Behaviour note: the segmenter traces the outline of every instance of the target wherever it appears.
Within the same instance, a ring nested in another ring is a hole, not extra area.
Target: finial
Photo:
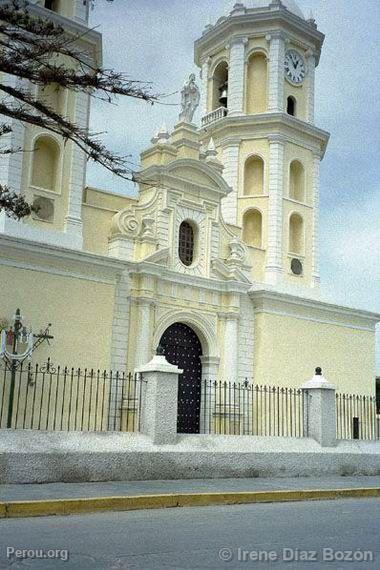
[[[281,0],[272,0],[269,6],[271,8],[277,8],[284,7]]]
[[[322,369],[321,367],[317,367],[315,370],[315,375],[318,376],[322,376]]]
[[[235,16],[237,16],[241,14],[245,14],[246,12],[246,8],[243,2],[236,2],[233,7],[232,12],[231,10],[230,15]]]
[[[313,23],[313,24],[315,23],[315,19],[314,14],[312,10],[311,11],[310,9],[309,14],[307,21],[309,23]]]
[[[156,138],[158,143],[165,143],[170,138],[170,134],[169,133],[165,121],[157,133]]]
[[[214,141],[212,137],[211,137],[207,147],[206,153],[206,157],[208,158],[217,156],[217,153]]]

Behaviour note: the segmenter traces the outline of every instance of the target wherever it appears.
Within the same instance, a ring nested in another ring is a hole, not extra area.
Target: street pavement
[[[250,568],[322,569],[326,568],[362,570],[380,568],[380,499],[362,499],[331,501],[321,501],[171,509],[38,518],[0,520],[0,568],[22,569],[27,568],[49,569],[56,568],[85,570],[90,569],[192,569],[215,568],[221,569]],[[32,559],[33,552],[23,553],[30,558],[17,558],[17,549],[43,549],[47,559]],[[353,560],[341,560],[348,557]]]
[[[259,491],[330,489],[380,487],[380,476],[348,477],[300,478],[210,479],[166,481],[107,482],[95,483],[59,483],[15,485],[0,485],[0,501],[15,501],[98,497],[176,493],[203,493]]]

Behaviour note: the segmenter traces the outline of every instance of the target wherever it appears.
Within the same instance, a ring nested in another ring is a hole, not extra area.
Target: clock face
[[[293,50],[287,50],[285,57],[285,75],[287,80],[291,83],[295,85],[300,85],[303,83],[306,73],[306,66],[305,62],[303,58],[297,51]]]

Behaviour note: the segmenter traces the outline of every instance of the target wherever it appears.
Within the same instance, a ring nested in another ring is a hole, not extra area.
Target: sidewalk
[[[328,490],[341,489],[380,488],[380,476],[354,477],[296,478],[278,478],[224,479],[155,481],[81,483],[63,483],[12,485],[0,485],[0,502],[86,498],[116,497],[168,494],[229,493],[246,493],[272,491]]]
[[[283,502],[288,501],[329,500],[347,498],[380,498],[380,476],[374,477],[343,477],[266,479],[226,479],[124,482],[94,483],[58,483],[35,485],[0,485],[0,518],[30,517],[60,515],[68,515],[101,512],[185,507]]]

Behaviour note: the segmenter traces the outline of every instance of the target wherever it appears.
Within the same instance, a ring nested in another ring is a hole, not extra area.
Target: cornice
[[[256,310],[266,312],[267,308],[269,313],[273,307],[272,303],[277,303],[277,305],[289,306],[295,308],[304,308],[318,311],[329,316],[329,320],[320,321],[341,325],[346,323],[333,318],[337,316],[343,318],[351,318],[362,320],[366,326],[361,327],[365,330],[369,330],[368,324],[373,328],[380,320],[380,314],[340,305],[337,305],[327,301],[320,300],[304,297],[300,297],[290,294],[266,290],[251,290],[248,295],[252,300]]]
[[[286,141],[308,147],[311,151],[319,153],[323,159],[330,136],[328,132],[321,129],[310,123],[292,117],[285,113],[273,113],[269,112],[253,115],[227,116],[201,129],[201,136],[210,136],[217,137],[220,145],[224,146],[255,138],[284,137]]]
[[[293,39],[294,34],[303,36],[305,40],[305,46],[313,47],[316,51],[316,63],[318,66],[320,53],[324,40],[325,35],[313,27],[304,20],[293,14],[287,10],[259,10],[247,10],[245,14],[231,16],[223,19],[214,26],[209,28],[195,43],[195,63],[199,66],[203,58],[213,54],[217,49],[229,42],[234,35],[253,37],[260,27],[260,35],[282,33],[291,39]]]
[[[71,264],[72,271],[78,276],[86,277],[92,275],[106,275],[110,278],[114,278],[127,269],[127,265],[125,261],[120,260],[87,252],[55,246],[20,238],[11,237],[4,235],[0,235],[0,264],[9,265],[10,261],[16,266],[32,269],[37,269],[37,264],[45,264],[38,267],[42,270],[57,269],[64,265],[63,272],[70,276],[71,271],[67,269],[67,263]]]
[[[78,36],[78,41],[90,44],[96,47],[97,64],[101,66],[102,64],[102,35],[98,32],[90,28],[85,24],[83,24],[76,20],[64,16],[53,11],[49,11],[47,15],[47,10],[43,7],[36,4],[28,4],[28,11],[37,17],[52,21],[54,24],[62,26],[65,30]],[[0,3],[4,3],[10,0],[0,0]]]

